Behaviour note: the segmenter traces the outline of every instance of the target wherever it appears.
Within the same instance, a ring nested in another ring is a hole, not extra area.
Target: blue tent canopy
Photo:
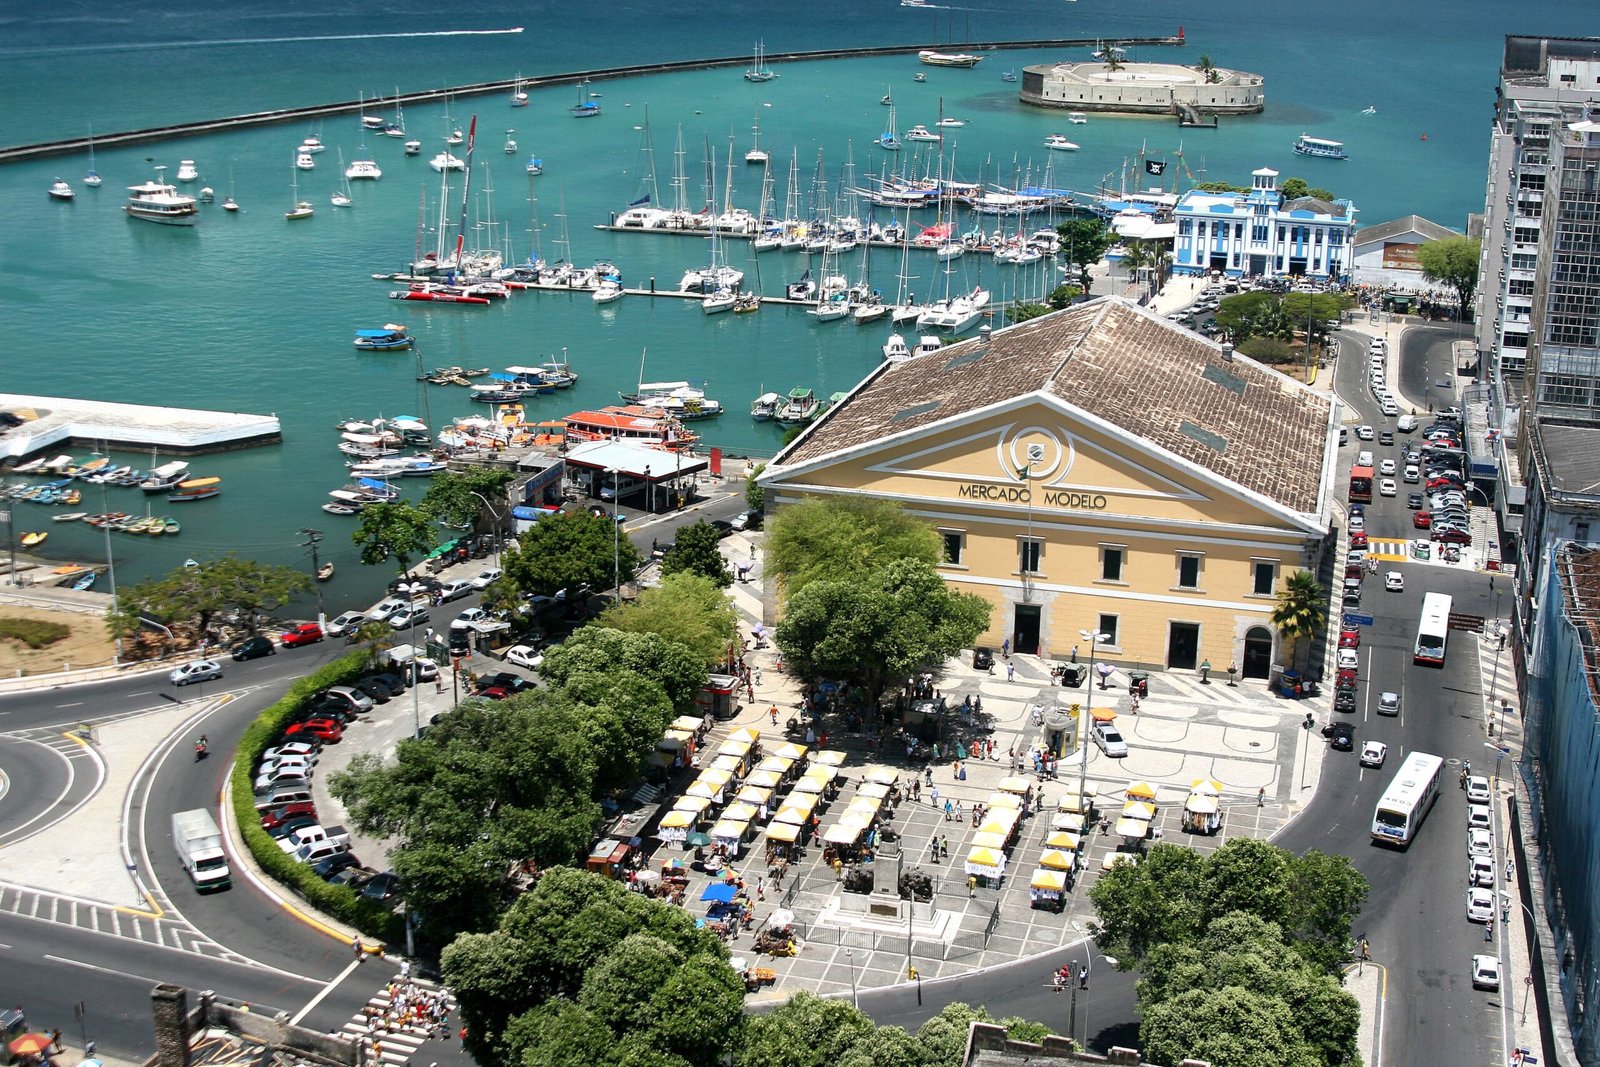
[[[736,885],[725,883],[715,883],[707,886],[703,892],[700,900],[722,903],[730,903],[734,898],[737,892]]]

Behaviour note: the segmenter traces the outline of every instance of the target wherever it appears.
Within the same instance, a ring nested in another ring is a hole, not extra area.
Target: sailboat
[[[401,98],[397,85],[395,96],[395,119],[391,122],[385,122],[379,132],[381,136],[396,138],[405,138],[405,131]]]
[[[514,89],[509,101],[510,107],[526,107],[529,101],[528,94],[524,89],[520,71],[515,80]]]
[[[883,302],[881,294],[877,289],[871,287],[870,278],[870,256],[872,244],[870,237],[863,248],[860,277],[855,289],[858,301],[852,312],[853,323],[861,325],[880,319],[889,313],[890,307]],[[868,232],[872,231],[872,223],[869,213]]]
[[[353,159],[348,167],[341,168],[345,179],[379,180],[382,176],[382,172],[374,160],[368,159]],[[360,155],[366,155],[364,140],[359,146]]]
[[[766,164],[769,159],[769,153],[760,148],[760,132],[759,111],[756,111],[753,129],[753,146],[745,155],[745,163],[752,165],[759,165]]]
[[[291,168],[292,187],[292,208],[284,214],[286,219],[292,221],[310,218],[315,213],[310,202],[298,199],[297,168]]]
[[[102,184],[103,180],[96,169],[92,130],[90,126],[88,138],[88,153],[89,157],[88,166],[83,179],[85,185],[96,189]]]
[[[703,276],[705,280],[703,287],[706,294],[701,301],[703,314],[710,315],[732,310],[737,302],[737,281],[732,281],[731,276],[725,276],[720,255],[719,227],[713,224],[710,229],[711,253],[710,269]],[[731,142],[728,159],[727,194],[731,199],[731,191],[733,146]],[[711,150],[708,165],[709,172],[714,174],[714,150]]]
[[[891,103],[887,124],[885,129],[878,139],[878,147],[888,151],[900,151],[901,143],[897,133],[896,122],[896,107]]]
[[[764,169],[756,222],[757,230],[752,243],[753,251],[757,253],[779,249],[782,242],[783,222],[774,218],[775,209],[773,201],[773,178],[769,161]]]
[[[508,155],[515,155],[518,151],[518,144],[514,138],[515,128],[507,128],[507,140],[504,145],[504,152]]]
[[[833,254],[831,242],[823,246],[820,272],[821,284],[816,287],[815,305],[806,312],[820,322],[836,321],[849,315],[851,310],[847,291],[840,278],[829,274],[830,258]]]
[[[744,75],[745,80],[754,83],[761,83],[769,81],[778,76],[765,65],[764,40],[759,40],[756,42],[752,69],[745,70]]]
[[[578,85],[578,102],[570,109],[570,113],[577,118],[595,117],[601,114],[601,105],[590,97],[594,94],[585,95],[585,87],[590,83],[585,79]]]
[[[338,152],[340,168],[347,176],[341,179],[341,185],[331,194],[331,204],[336,207],[348,207],[353,206],[348,174],[344,169],[342,157],[342,148]]]

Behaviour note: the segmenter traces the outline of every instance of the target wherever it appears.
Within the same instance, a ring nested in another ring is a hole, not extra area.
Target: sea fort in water
[[[1198,113],[1235,115],[1261,113],[1265,107],[1264,76],[1232,69],[1188,67],[1176,64],[1146,63],[1065,62],[1024,67],[1020,98],[1022,102],[1040,107],[1111,113],[1176,115],[1188,108]]]

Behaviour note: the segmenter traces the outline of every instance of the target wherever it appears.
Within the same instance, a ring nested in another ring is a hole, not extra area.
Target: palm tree
[[[1326,591],[1309,571],[1298,570],[1288,578],[1278,596],[1276,605],[1270,620],[1284,640],[1298,644],[1302,639],[1313,637],[1323,625],[1326,617]]]

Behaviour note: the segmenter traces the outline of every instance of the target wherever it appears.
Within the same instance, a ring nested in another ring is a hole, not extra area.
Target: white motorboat
[[[592,295],[593,303],[600,304],[612,303],[626,294],[621,284],[613,279],[602,279]]]
[[[737,294],[732,289],[718,289],[702,297],[701,308],[704,314],[710,315],[730,311],[735,305]]]
[[[449,152],[444,151],[435,155],[429,162],[429,166],[437,172],[443,172],[447,170],[456,171],[462,171],[465,165],[463,161]]]
[[[938,127],[953,128],[961,128],[967,126],[967,120],[950,117],[940,118],[936,124]]]
[[[918,328],[936,330],[947,333],[960,334],[978,322],[987,307],[990,293],[978,286],[968,295],[947,298],[936,301],[918,317]]]
[[[48,189],[48,195],[56,200],[71,201],[75,196],[75,192],[69,183],[58,177]]]
[[[1077,151],[1079,146],[1060,134],[1051,134],[1047,138],[1043,145],[1048,149],[1064,151]]]
[[[937,142],[941,140],[941,135],[931,132],[925,125],[917,124],[906,132],[903,139],[907,141],[926,142]]]
[[[886,362],[897,363],[911,358],[911,353],[903,336],[899,334],[892,334],[888,340],[882,347],[882,352]]]
[[[181,161],[175,176],[177,181],[187,183],[198,179],[199,173],[193,160],[185,159]]]
[[[421,141],[412,139],[404,141],[403,146],[404,154],[410,156],[414,156],[420,153],[422,146]]]
[[[295,167],[301,170],[311,170],[315,168],[315,160],[313,156],[304,152],[300,152],[296,154]]]
[[[301,152],[311,154],[319,153],[325,150],[325,146],[317,136],[308,136],[303,141],[298,151]]]
[[[775,419],[778,411],[785,404],[785,399],[782,395],[775,392],[766,392],[756,398],[752,403],[751,417],[759,421],[769,421]]]
[[[465,139],[465,135],[460,128],[455,128],[447,137],[445,143],[450,146],[458,146],[464,143]]]
[[[965,53],[944,53],[932,50],[923,50],[918,53],[919,61],[924,64],[943,67],[970,68],[975,66],[984,57]]]
[[[513,155],[517,153],[519,149],[516,141],[513,136],[515,132],[514,128],[507,128],[507,138],[503,147],[505,154],[509,155]]]
[[[345,170],[345,178],[352,180],[379,180],[382,176],[382,171],[373,160],[353,160]]]
[[[1088,118],[1086,114],[1078,111],[1068,113],[1068,119],[1070,124],[1087,124]]]
[[[742,283],[744,278],[743,272],[729,266],[718,266],[713,268],[691,269],[685,272],[679,286],[679,291],[690,292],[713,292],[718,289],[736,290]]]
[[[196,200],[177,191],[176,187],[161,181],[165,166],[156,166],[156,179],[137,186],[128,187],[130,198],[124,210],[130,217],[167,225],[193,226],[195,222],[198,209]]]

